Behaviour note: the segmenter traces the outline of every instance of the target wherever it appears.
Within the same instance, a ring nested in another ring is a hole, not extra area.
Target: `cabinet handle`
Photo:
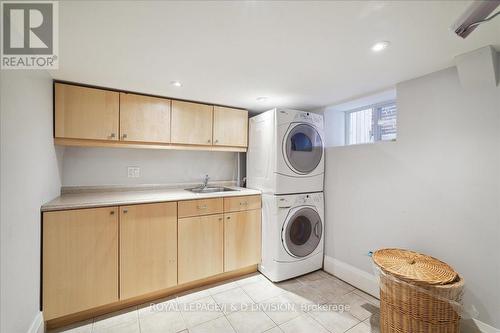
[[[248,205],[248,202],[240,202],[240,205]]]
[[[209,139],[206,141],[209,143],[212,141]]]
[[[228,221],[230,219],[232,218],[229,216],[227,216]]]
[[[220,141],[217,139],[216,138],[215,143],[218,143]]]
[[[222,218],[217,219],[220,221],[222,221]]]
[[[200,205],[196,207],[199,209],[206,209],[209,207],[206,205],[201,205],[200,207]]]
[[[127,134],[123,134],[122,137],[123,139],[127,138]]]
[[[110,215],[114,215],[115,213],[115,211],[110,211]]]
[[[110,136],[110,138],[115,138],[116,134],[115,136],[115,133],[111,133]]]
[[[124,209],[123,212],[124,213],[128,213],[128,209]]]

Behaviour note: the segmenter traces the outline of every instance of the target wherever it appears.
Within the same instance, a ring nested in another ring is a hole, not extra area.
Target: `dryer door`
[[[315,251],[321,240],[323,230],[320,216],[314,209],[308,206],[304,206],[290,212],[284,224],[282,231],[282,242],[286,251],[292,256],[299,258],[306,257]]]
[[[288,166],[295,172],[299,174],[307,174],[315,170],[322,158],[323,154],[323,143],[320,135],[314,127],[308,124],[297,124],[290,128],[284,138],[283,147],[283,153]]]

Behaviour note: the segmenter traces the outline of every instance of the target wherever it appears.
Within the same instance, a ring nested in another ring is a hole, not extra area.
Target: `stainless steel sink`
[[[190,191],[194,193],[209,193],[220,192],[233,191],[237,191],[237,189],[233,189],[226,187],[212,187],[208,186],[207,187],[203,187],[189,188],[184,190]]]

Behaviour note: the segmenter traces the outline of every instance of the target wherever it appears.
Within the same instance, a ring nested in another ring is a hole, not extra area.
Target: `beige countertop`
[[[51,201],[45,204],[41,208],[42,211],[52,211],[85,208],[103,207],[125,205],[149,203],[201,199],[223,197],[253,195],[261,194],[260,191],[250,189],[231,186],[226,186],[237,191],[218,192],[212,193],[195,193],[179,188],[147,189],[135,190],[107,191],[103,190],[94,192],[83,191],[80,193],[65,193]]]

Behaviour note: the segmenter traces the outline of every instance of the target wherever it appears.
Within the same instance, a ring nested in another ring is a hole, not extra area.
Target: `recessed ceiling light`
[[[176,87],[181,87],[182,85],[183,84],[179,81],[171,81],[170,84]]]
[[[264,96],[259,96],[261,97],[257,97],[256,100],[256,101],[260,102],[264,102],[268,100],[268,97]]]
[[[382,41],[374,44],[371,49],[375,52],[379,52],[387,48],[390,44],[390,42],[386,41]]]

